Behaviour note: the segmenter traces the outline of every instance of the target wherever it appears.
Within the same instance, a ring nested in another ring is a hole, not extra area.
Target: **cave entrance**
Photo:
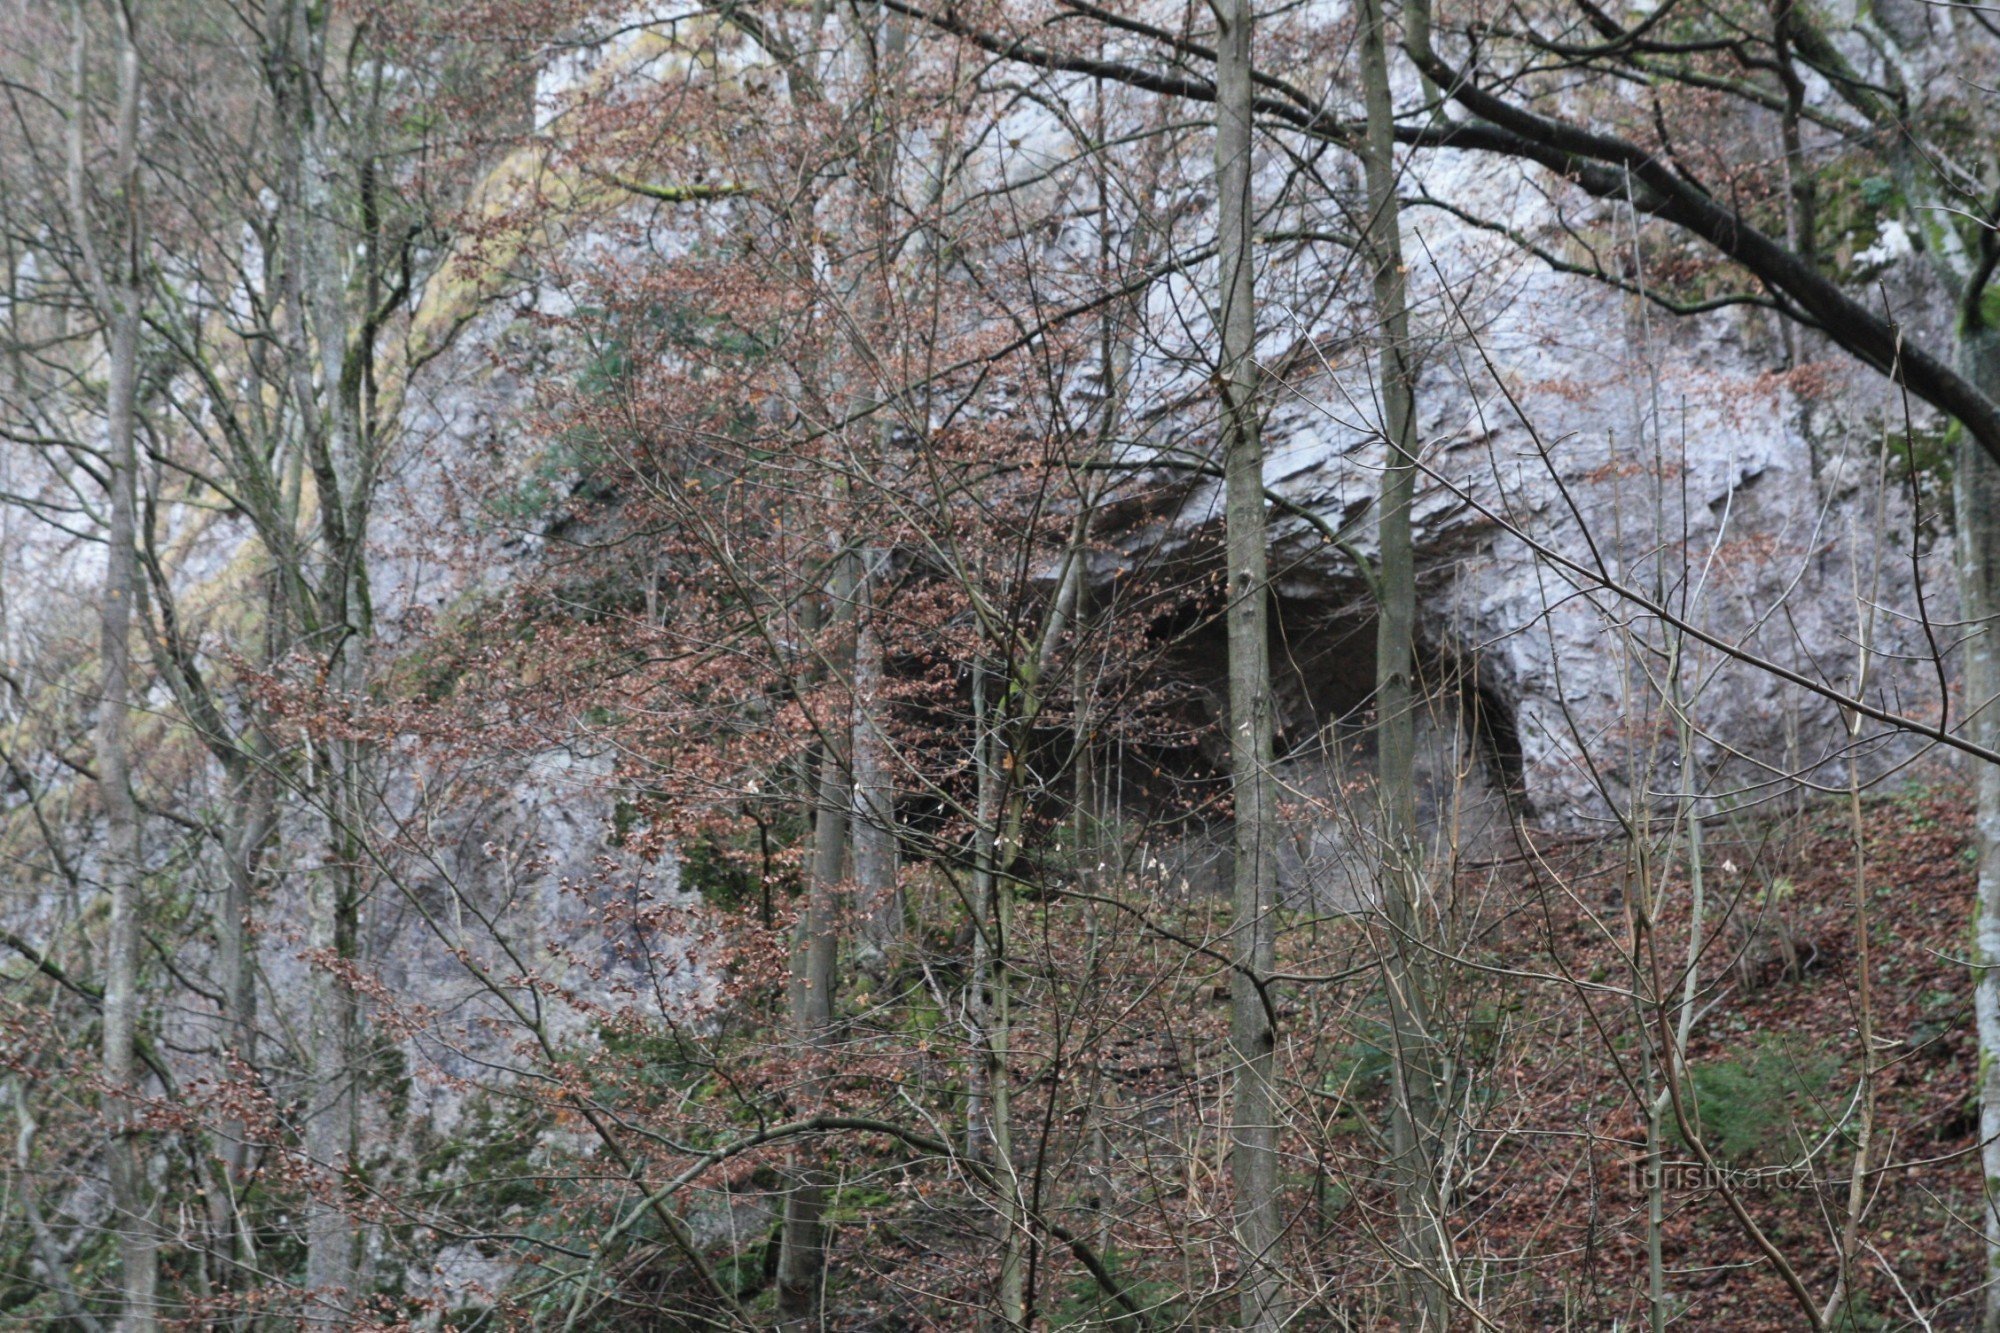
[[[1376,619],[1365,603],[1279,596],[1273,600],[1271,645],[1281,826],[1280,891],[1288,903],[1335,911],[1362,910],[1375,901],[1380,867],[1374,739]],[[1521,746],[1513,712],[1496,682],[1483,678],[1479,657],[1431,633],[1419,637],[1416,776],[1419,829],[1429,865],[1445,867],[1493,855],[1524,810]],[[1165,663],[1205,712],[1190,745],[1149,747],[1119,760],[1110,778],[1136,797],[1133,812],[1143,810],[1170,834],[1163,871],[1193,893],[1226,891],[1231,875],[1231,841],[1227,817],[1203,817],[1227,788],[1227,629],[1218,615],[1162,625],[1174,638]]]

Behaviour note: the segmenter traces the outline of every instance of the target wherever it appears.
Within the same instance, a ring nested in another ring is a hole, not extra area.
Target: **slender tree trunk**
[[[856,600],[855,705],[853,728],[854,826],[852,832],[855,885],[860,898],[857,964],[883,979],[893,972],[902,939],[905,912],[898,884],[894,781],[885,724],[884,669],[879,580],[888,571],[890,552],[873,546],[861,552],[860,589]],[[874,244],[874,272],[863,276],[867,294],[864,324],[872,336],[871,358],[894,366],[899,334],[890,317],[896,279],[897,242],[894,225],[899,98],[904,72],[909,20],[877,4],[857,4],[854,13],[868,74],[872,136],[867,148],[868,220]],[[875,424],[876,466],[894,474],[900,467],[890,419],[883,413]],[[877,391],[870,392],[866,405],[880,411]]]
[[[73,7],[74,38],[69,187],[73,219],[107,337],[106,479],[109,494],[105,570],[100,608],[100,689],[95,740],[98,784],[105,815],[104,879],[110,899],[102,1015],[102,1062],[107,1104],[107,1170],[120,1258],[121,1329],[149,1330],[157,1326],[157,1219],[138,1112],[145,1090],[137,1053],[142,858],[140,817],[131,783],[131,637],[138,586],[136,420],[141,301],[141,216],[138,169],[139,60],[129,11],[118,8],[116,184],[122,213],[115,254],[106,254],[95,241],[87,207],[82,136],[86,112],[87,22],[81,3]]]
[[[1647,1192],[1647,1232],[1648,1328],[1651,1333],[1665,1333],[1671,1317],[1665,1285],[1664,1231],[1665,1213],[1663,1169],[1664,1165],[1664,1116],[1668,1109],[1669,1093],[1664,1089],[1653,1092],[1656,1082],[1656,1063],[1648,1053],[1643,1066],[1647,1101],[1645,1172]]]
[[[998,1191],[996,1223],[1000,1240],[1000,1267],[997,1292],[999,1323],[1003,1330],[1021,1329],[1026,1323],[1026,1298],[1021,1174],[1014,1150],[1011,1093],[1011,957],[1014,892],[989,869],[984,896],[990,909],[986,924],[994,945],[986,968],[989,1113]],[[1002,746],[989,739],[987,769],[995,767],[991,758]]]
[[[225,849],[226,867],[223,901],[217,924],[218,950],[217,981],[221,996],[221,1031],[225,1051],[246,1066],[254,1066],[256,1051],[256,1008],[251,930],[259,887],[263,883],[270,844],[277,827],[277,792],[268,752],[254,734],[245,738],[246,756],[239,771],[229,774],[231,817]],[[237,1184],[250,1164],[242,1125],[234,1123],[222,1156]]]
[[[1987,1281],[1982,1328],[1987,1333],[2000,1333],[2000,766],[1981,762],[1976,771],[1975,841],[1979,856],[1974,932],[1975,1015],[1979,1042],[1981,1163],[1984,1192]],[[2000,618],[2000,470],[1970,431],[1964,431],[1955,457],[1956,544],[1961,616],[1967,625],[1962,674],[1966,734],[1984,746],[2000,745],[2000,642],[1996,642],[1996,618]],[[1961,333],[1961,367],[1987,394],[2000,397],[2000,330],[1980,326]]]
[[[1821,1321],[1830,1326],[1851,1326],[1857,1254],[1868,1197],[1878,1097],[1870,899],[1871,894],[1862,794],[1864,787],[1861,763],[1863,717],[1850,709],[1844,717],[1847,733],[1848,812],[1853,844],[1852,908],[1856,988],[1854,1006],[1860,1061],[1857,1118],[1845,1216],[1840,1229],[1837,1277],[1821,1311]],[[1853,597],[1857,621],[1854,698],[1863,699],[1872,685],[1874,619],[1880,591],[1880,559],[1875,559],[1868,586],[1862,586],[1859,522],[1850,510],[1849,537],[1854,582]],[[1888,492],[1887,448],[1877,480],[1874,532],[1886,529],[1885,505]],[[1685,1058],[1685,1038],[1680,1051]]]
[[[351,743],[336,743],[323,748],[324,781],[319,794],[327,812],[327,861],[311,879],[308,940],[315,958],[308,1039],[313,1093],[304,1135],[306,1153],[319,1179],[306,1218],[307,1264],[306,1287],[323,1316],[349,1317],[360,1292],[360,1237],[346,1197],[359,1131],[359,1105],[354,1054],[359,1034],[359,1000],[338,969],[357,959],[360,850],[355,799],[357,776]]]
[[[18,1126],[15,1143],[15,1166],[20,1184],[19,1199],[35,1257],[43,1270],[42,1278],[54,1292],[65,1316],[86,1333],[102,1333],[103,1324],[89,1312],[71,1280],[65,1255],[41,1211],[34,1187],[38,1174],[34,1158],[34,1146],[39,1127],[31,1112],[25,1079],[10,1079],[4,1087],[11,1093]]]
[[[314,487],[313,521],[318,531],[314,576],[293,572],[311,590],[299,605],[303,645],[326,660],[325,684],[332,708],[363,687],[371,626],[365,576],[365,513],[373,472],[355,384],[345,371],[350,354],[367,355],[370,349],[355,346],[345,295],[349,247],[331,185],[336,175],[328,94],[339,80],[323,49],[327,14],[300,0],[269,0],[264,13],[265,56],[276,110],[288,341],[283,349],[297,400],[303,409],[301,450]],[[359,918],[364,888],[365,744],[338,736],[313,745],[311,793],[325,824],[324,864],[307,879],[308,943],[314,960],[306,1003],[310,1093],[302,1140],[317,1181],[305,1209],[306,1286],[320,1318],[348,1319],[363,1285],[361,1232],[347,1198],[360,1124],[357,1054],[363,1020],[360,997],[342,973],[360,958]]]
[[[1235,1227],[1241,1265],[1239,1322],[1246,1329],[1276,1329],[1282,1321],[1274,1251],[1280,1236],[1274,1096],[1274,1018],[1259,980],[1271,968],[1277,847],[1268,626],[1267,534],[1257,393],[1253,244],[1252,9],[1250,0],[1221,0],[1215,7],[1218,22],[1215,163],[1219,204],[1218,251],[1221,410],[1225,481],[1230,757],[1235,830],[1231,1007],[1234,1081],[1230,1134]]]
[[[247,1069],[256,1062],[256,1027],[251,922],[269,843],[276,830],[276,791],[266,754],[253,733],[244,743],[245,756],[228,775],[230,814],[224,849],[225,867],[223,899],[215,921],[217,941],[217,983],[221,998],[218,1027],[220,1051]],[[234,1281],[255,1282],[254,1255],[249,1248],[249,1231],[239,1223],[236,1205],[239,1190],[249,1184],[252,1161],[249,1126],[233,1115],[222,1123],[216,1148],[222,1171],[207,1199],[214,1247],[238,1273]]]
[[[857,962],[880,979],[893,974],[902,938],[904,907],[898,883],[894,780],[886,728],[884,648],[880,631],[878,579],[887,562],[886,552],[874,548],[863,552],[862,587],[857,599],[853,744],[854,807],[853,864],[862,936]]]
[[[1852,896],[1855,948],[1857,1041],[1860,1053],[1860,1094],[1845,1214],[1841,1224],[1837,1257],[1839,1266],[1833,1289],[1822,1311],[1822,1321],[1835,1328],[1854,1324],[1855,1264],[1867,1202],[1877,1098],[1876,1083],[1871,935],[1872,931],[1858,749],[1861,718],[1858,714],[1849,714],[1849,818],[1854,840]]]
[[[101,624],[102,685],[97,734],[98,772],[106,818],[105,874],[110,904],[103,1014],[103,1062],[108,1095],[113,1098],[109,1172],[122,1264],[123,1328],[148,1329],[155,1325],[157,1250],[153,1199],[136,1112],[144,1090],[136,1058],[141,860],[139,812],[131,789],[130,714],[130,641],[133,601],[136,593],[134,403],[138,337],[137,290],[125,287],[112,329],[109,402],[110,423],[107,468],[111,497]]]
[[[1000,880],[1008,857],[1005,808],[1007,796],[1000,758],[1007,719],[995,716],[988,695],[988,672],[983,658],[973,666],[974,763],[973,858],[971,908],[974,922],[972,984],[969,999],[974,1039],[968,1092],[968,1149],[974,1157],[991,1163],[995,1181],[995,1226],[1000,1265],[994,1323],[1003,1330],[1019,1327],[1025,1312],[1025,1274],[1020,1246],[1019,1190],[1012,1149],[1009,1031],[1011,1004],[1008,958],[1012,895]]]
[[[791,958],[789,994],[794,1054],[801,1067],[802,1097],[816,1100],[822,1087],[830,1054],[837,963],[839,892],[853,794],[848,755],[840,754],[830,727],[816,778],[813,853],[805,908],[795,931]],[[777,1279],[778,1329],[801,1332],[819,1328],[825,1262],[827,1177],[807,1146],[794,1152],[792,1181],[786,1197]],[[835,634],[834,675],[845,676],[851,654],[857,583],[852,555],[838,555],[830,592]]]
[[[1440,1206],[1436,1175],[1438,1105],[1429,1023],[1428,968],[1422,946],[1425,919],[1420,900],[1424,881],[1416,824],[1414,713],[1416,705],[1414,635],[1416,593],[1411,518],[1416,476],[1415,401],[1396,179],[1386,17],[1382,0],[1362,0],[1360,49],[1367,127],[1363,154],[1369,207],[1368,245],[1380,349],[1377,368],[1387,446],[1379,507],[1378,621],[1376,682],[1379,837],[1383,861],[1383,909],[1392,937],[1388,991],[1396,1058],[1391,1133],[1400,1235],[1414,1296],[1404,1314],[1413,1327],[1441,1330],[1448,1322],[1441,1277]]]

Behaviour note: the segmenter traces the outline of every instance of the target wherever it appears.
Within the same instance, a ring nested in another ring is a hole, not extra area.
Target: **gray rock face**
[[[1523,410],[1518,418],[1435,363],[1426,380],[1430,478],[1418,515],[1427,638],[1435,650],[1475,662],[1480,683],[1510,715],[1527,809],[1552,824],[1591,822],[1610,804],[1689,791],[1743,804],[1783,777],[1816,778],[1849,740],[1833,705],[1684,632],[1654,607],[1723,644],[1847,692],[1863,679],[1872,699],[1920,716],[1938,715],[1939,663],[1954,608],[1948,549],[1917,521],[1923,495],[1897,474],[1896,405],[1868,373],[1834,359],[1785,374],[1775,338],[1751,316],[1722,314],[1674,325],[1642,321],[1605,294],[1543,280],[1510,297],[1483,342]],[[1910,757],[1910,745],[1868,746],[1871,773]],[[1546,330],[1574,331],[1551,347]]]
[[[1756,802],[1791,779],[1823,780],[1851,740],[1834,704],[1740,659],[1760,658],[1842,691],[1863,679],[1872,698],[1906,714],[1936,718],[1954,614],[1947,509],[1935,483],[1903,466],[1907,434],[1934,447],[1938,424],[1833,346],[1747,304],[1680,319],[1628,294],[1551,270],[1506,239],[1434,207],[1406,208],[1425,473],[1415,515],[1421,585],[1421,648],[1430,684],[1430,807],[1467,781],[1545,826],[1592,827],[1618,808],[1700,792],[1713,810]],[[1354,555],[1370,559],[1381,463],[1365,285],[1339,247],[1271,244],[1260,254],[1261,361],[1289,368],[1269,395],[1267,485],[1350,539],[1340,551],[1312,525],[1273,511],[1286,741],[1302,807],[1366,775],[1351,734],[1366,712],[1373,619]],[[380,520],[402,606],[440,606],[466,586],[497,587],[540,537],[489,521],[478,558],[421,555],[424,540],[468,525],[440,521],[455,478],[547,471],[547,448],[521,436],[524,384],[508,369],[549,364],[519,312],[563,313],[569,294],[531,288],[487,314],[411,389],[411,438],[423,441]],[[1011,187],[1014,207],[1048,222],[996,263],[1028,259],[1077,278],[1141,227],[1116,207],[1103,215],[1064,118],[1023,100],[969,159],[967,184]],[[1563,217],[1521,171],[1476,154],[1432,153],[1409,162],[1408,197],[1443,199],[1558,252],[1587,232],[1635,283],[1679,244],[1672,229],[1616,205],[1564,203]],[[1215,445],[1205,398],[1211,273],[1198,264],[1147,289],[1129,348],[1135,462],[1160,449],[1206,457]],[[1911,330],[1936,339],[1945,315],[1902,228],[1883,220],[1839,240]],[[1148,506],[1111,538],[1128,551],[1212,557],[1221,529],[1219,488],[1200,480],[1166,513]],[[1164,251],[1199,245],[1212,227],[1203,139],[1197,134],[1154,177]],[[550,66],[536,92],[543,109],[627,76],[618,36]],[[1149,100],[1052,74],[1046,92],[1141,126]],[[583,232],[563,242],[573,269],[642,259],[603,234]],[[703,221],[648,212],[648,244],[666,258],[686,253]],[[1908,741],[1872,738],[1872,725],[1858,737],[1866,772],[1878,775],[1913,757]],[[1300,225],[1346,226],[1338,198],[1287,203]],[[1332,192],[1353,191],[1353,164],[1328,163]],[[747,79],[760,59],[747,43],[729,54]],[[1288,168],[1273,155],[1265,181],[1275,199]],[[1657,613],[1663,609],[1716,642],[1698,642]],[[1887,22],[1917,21],[1901,0]],[[1220,680],[1220,662],[1187,664]],[[983,411],[1009,412],[1004,391]]]
[[[1425,227],[1419,251],[1440,256],[1418,299],[1432,312],[1419,397],[1424,449],[1415,527],[1420,586],[1420,646],[1432,690],[1430,805],[1442,810],[1456,748],[1475,758],[1484,791],[1512,790],[1519,811],[1546,827],[1594,827],[1619,808],[1696,793],[1710,812],[1752,804],[1793,780],[1827,780],[1850,739],[1834,702],[1778,680],[1757,658],[1845,692],[1864,676],[1871,701],[1935,721],[1954,620],[1947,499],[1936,479],[1910,473],[1908,450],[1935,452],[1936,422],[1905,414],[1886,382],[1829,347],[1786,346],[1769,318],[1750,308],[1676,320],[1590,282],[1514,264],[1472,232]],[[1355,559],[1375,555],[1372,506],[1383,458],[1362,357],[1354,368],[1294,382],[1267,422],[1267,487],[1343,531],[1351,549],[1337,550],[1314,525],[1273,510],[1279,636],[1291,651],[1292,679],[1280,682],[1293,741],[1366,707],[1373,621]],[[1129,546],[1177,542],[1191,553],[1219,539],[1220,491],[1205,481],[1170,520],[1125,534]],[[1867,775],[1883,774],[1918,753],[1909,740],[1878,736],[1871,722],[1855,741]],[[1447,295],[1438,275],[1474,274]]]
[[[1696,795],[1710,813],[1754,804],[1796,780],[1829,781],[1851,741],[1834,702],[1776,679],[1761,659],[1842,692],[1864,676],[1871,698],[1907,715],[1937,717],[1954,612],[1947,510],[1935,479],[1909,473],[1905,438],[1934,453],[1938,423],[1906,412],[1888,383],[1833,348],[1748,305],[1679,319],[1618,291],[1548,270],[1504,239],[1416,208],[1406,216],[1419,354],[1423,476],[1415,516],[1421,594],[1419,647],[1428,684],[1425,805],[1439,850],[1489,855],[1514,814],[1561,830],[1603,827],[1614,811]],[[1371,859],[1364,817],[1373,614],[1356,562],[1376,553],[1372,506],[1381,470],[1364,297],[1323,255],[1273,248],[1264,259],[1266,364],[1307,343],[1338,348],[1270,393],[1266,485],[1343,533],[1344,550],[1313,524],[1272,511],[1287,795],[1299,840],[1287,854],[1286,883],[1327,902],[1352,899]],[[566,294],[531,289],[479,319],[456,349],[411,387],[410,452],[381,513],[384,603],[400,614],[501,587],[543,535],[475,506],[494,484],[562,486],[561,463],[525,431],[523,366],[548,364],[517,312],[561,313]],[[1146,295],[1148,336],[1132,348],[1135,405],[1199,400],[1208,319],[1198,272]],[[1220,541],[1220,488],[1182,475],[1171,511],[1145,505],[1108,537],[1129,553],[1206,561]],[[1554,244],[1561,239],[1544,199],[1467,158],[1439,155],[1416,166],[1423,186]],[[1199,407],[1157,415],[1131,450],[1207,454],[1214,436]],[[1880,278],[1914,328],[1930,309],[1916,262],[1884,227]],[[1047,240],[1046,262],[1079,265],[1096,254],[1096,223],[1081,209]],[[1855,742],[1868,776],[1908,763],[1919,747],[1867,726]],[[1582,220],[1645,251],[1667,231],[1607,205]],[[1016,142],[989,169],[1008,179],[1050,129],[1027,113]],[[1222,697],[1220,642],[1183,663]],[[1070,200],[1055,178],[1027,191],[1061,217]],[[1214,855],[1190,849],[1190,881],[1218,874]],[[579,235],[570,247],[583,255],[614,253],[604,236]]]

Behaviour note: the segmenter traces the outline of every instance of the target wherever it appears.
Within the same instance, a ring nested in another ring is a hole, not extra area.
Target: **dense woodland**
[[[1751,1329],[2000,1331],[2000,26],[1979,0],[709,0],[603,9],[573,0],[0,0],[0,1325],[52,1329]]]

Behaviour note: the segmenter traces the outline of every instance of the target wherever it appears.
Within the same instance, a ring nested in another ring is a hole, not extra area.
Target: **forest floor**
[[[1855,840],[1845,801],[1829,800],[1741,837],[1710,836],[1706,854],[1710,933],[1688,1051],[1689,1115],[1719,1170],[1703,1170],[1668,1120],[1663,1254],[1668,1308],[1680,1327],[1773,1330],[1807,1326],[1796,1299],[1716,1186],[1719,1174],[1817,1303],[1833,1292],[1854,1164],[1861,1020]],[[1969,795],[1953,783],[1869,797],[1863,804],[1863,903],[1868,917],[1876,1110],[1850,1287],[1857,1293],[1830,1324],[1842,1330],[1972,1327],[1978,1307],[1977,1048],[1966,959],[1974,886]],[[1492,1205],[1477,1229],[1483,1251],[1498,1261],[1508,1235],[1520,1237],[1519,1265],[1547,1295],[1514,1313],[1511,1326],[1646,1326],[1644,1127],[1625,1081],[1644,1077],[1612,1001],[1591,1005],[1577,989],[1540,1017],[1557,1031],[1583,1017],[1574,1041],[1511,1050],[1520,1087],[1558,1088],[1520,1123],[1593,1130],[1614,1147],[1578,1179],[1572,1146],[1510,1144],[1466,1203]],[[1506,932],[1525,955],[1538,951],[1570,978],[1610,983],[1625,966],[1607,938],[1629,929],[1618,862],[1586,849],[1551,876],[1530,873],[1519,887],[1550,910],[1541,922],[1515,921]],[[1669,992],[1686,943],[1683,933],[1661,943]],[[1562,986],[1535,986],[1545,1004]],[[1554,876],[1571,892],[1546,892]]]
[[[1495,1328],[1644,1329],[1649,1317],[1644,1097],[1659,1019],[1633,1003],[1633,992],[1679,996],[1689,889],[1680,853],[1662,876],[1657,975],[1646,947],[1634,980],[1633,870],[1620,844],[1538,839],[1550,849],[1466,870],[1459,887],[1479,923],[1457,954],[1466,965],[1445,1028],[1463,1070],[1452,1221],[1467,1301]],[[1807,1327],[1796,1297],[1726,1200],[1721,1180],[1817,1305],[1834,1292],[1860,1118],[1861,1028],[1854,830],[1845,800],[1831,797],[1781,818],[1707,827],[1704,930],[1682,1105],[1715,1164],[1703,1169],[1666,1113],[1662,1244],[1664,1303],[1672,1327],[1756,1331]],[[1019,983],[1014,1115],[1037,1136],[1046,1213],[1104,1246],[1106,1261],[1150,1307],[1146,1328],[1224,1328],[1234,1308],[1226,1252],[1225,1006],[1218,975],[1173,962],[1185,954],[1138,929],[1115,936],[1054,897],[1021,904],[1020,930],[1055,952],[1092,948],[1090,965],[1041,975],[1099,975],[1102,992]],[[1875,1118],[1846,1305],[1828,1325],[1844,1331],[1972,1327],[1979,1302],[1976,1046],[1966,954],[1974,886],[1968,792],[1950,781],[1872,795],[1863,800],[1862,892],[1871,956]],[[1280,1010],[1293,1104],[1287,1174],[1289,1272],[1314,1275],[1323,1293],[1299,1309],[1298,1330],[1391,1327],[1396,1273],[1384,1260],[1386,1055],[1355,1033],[1380,1032],[1380,983],[1363,978],[1338,987],[1296,987]],[[839,1141],[826,1327],[889,1330],[971,1327],[995,1277],[991,1205],[956,1171],[865,1135]],[[948,1021],[913,1043],[907,1015],[874,1033],[856,1016],[844,1100],[894,1118],[921,1106],[935,1129],[962,1118]],[[1131,1328],[1059,1245],[1032,1251],[1040,1327]],[[1322,917],[1284,936],[1279,964],[1332,972],[1366,946],[1361,927]],[[765,1245],[735,1246],[726,1262],[753,1309],[770,1302],[776,1228]],[[744,1157],[728,1190],[775,1224],[779,1161]],[[1192,902],[1153,925],[1211,940],[1227,904]]]

